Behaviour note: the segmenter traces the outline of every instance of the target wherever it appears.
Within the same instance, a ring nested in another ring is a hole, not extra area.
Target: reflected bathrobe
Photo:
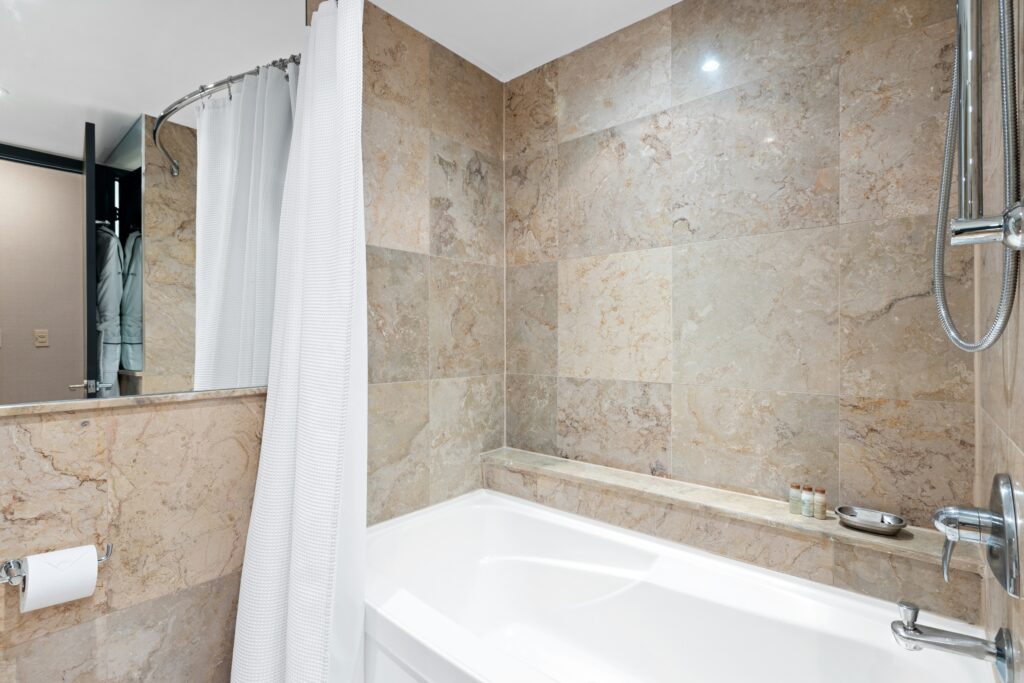
[[[99,374],[98,381],[100,385],[109,384],[110,388],[100,388],[97,392],[98,397],[113,397],[119,395],[118,384],[118,370],[120,365],[121,347],[121,303],[123,288],[122,272],[124,259],[122,246],[118,237],[109,226],[98,226],[96,235],[97,281],[97,327],[99,358]]]
[[[129,234],[124,249],[123,289],[120,307],[121,345],[120,356],[122,369],[134,371],[143,371],[143,340],[142,297],[142,233],[138,231]]]

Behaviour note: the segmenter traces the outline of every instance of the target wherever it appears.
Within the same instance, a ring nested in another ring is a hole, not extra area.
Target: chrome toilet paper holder
[[[24,565],[23,559],[12,559],[0,563],[0,584],[9,584],[15,586],[20,586],[28,575],[27,569]],[[109,560],[113,552],[113,544],[106,542],[104,553],[96,559],[99,565]]]

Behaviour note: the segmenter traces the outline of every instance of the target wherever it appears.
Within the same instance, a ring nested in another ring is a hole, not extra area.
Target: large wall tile
[[[430,127],[434,132],[479,151],[492,158],[502,157],[503,137],[503,87],[501,83],[480,69],[439,44],[431,42],[429,91]]]
[[[677,186],[674,214],[674,240],[680,242],[834,225],[838,222],[839,197],[838,180],[838,66],[832,62],[785,70],[746,85],[693,101],[672,110],[673,132],[672,162]]]
[[[480,453],[501,447],[503,442],[504,422],[504,377],[499,375],[434,380],[430,382],[430,417],[432,437],[430,464],[430,502],[436,503],[481,487]]]
[[[834,396],[811,394],[796,394],[674,385],[673,390],[673,429],[672,472],[675,477],[686,481],[774,498],[786,498],[790,482],[797,482],[826,487],[833,496],[838,495],[839,465],[837,449],[839,426],[839,399]]]
[[[941,569],[935,565],[848,545],[836,545],[834,584],[840,588],[873,595],[889,602],[908,600],[927,610],[975,623],[979,621],[980,581],[979,575],[952,569],[949,584],[943,580]]]
[[[734,0],[728,3],[717,0],[688,0],[672,6],[672,59],[673,103],[681,103],[752,81],[776,76],[779,72],[795,66],[833,61],[838,55],[836,12],[840,0]],[[701,68],[711,58],[721,65],[714,71],[705,71]]]
[[[665,248],[590,258],[560,261],[558,277],[558,374],[563,376],[665,382],[670,382],[672,370],[671,315],[671,249]]]
[[[430,39],[370,3],[366,3],[364,19],[364,90],[363,97],[365,105],[383,110],[413,125],[427,126]]]
[[[504,298],[501,268],[440,258],[432,258],[430,268],[430,314],[429,333],[431,377],[446,377],[497,373],[504,371]]]
[[[558,139],[557,100],[558,62],[549,62],[505,84],[505,152],[511,157],[533,156],[551,151],[557,147]]]
[[[532,156],[508,156],[505,165],[505,206],[506,256],[508,265],[554,260],[557,256],[558,238],[558,168],[557,153],[553,151]]]
[[[507,374],[506,379],[506,442],[509,447],[552,455],[556,453],[557,416],[556,397],[556,378],[548,376]]]
[[[947,505],[969,505],[973,500],[974,458],[973,408],[970,404],[849,398],[842,398],[841,403],[840,477],[841,483],[840,504],[864,506],[900,514],[916,525],[928,525],[935,509]]]
[[[670,105],[671,45],[671,13],[667,9],[559,59],[557,96],[559,140],[565,141],[664,110]]]
[[[876,0],[845,0],[839,3],[839,12],[840,40],[844,51],[856,50],[876,42],[889,39],[917,29],[954,18],[956,14],[956,3],[940,2],[933,0],[899,0],[895,2],[880,2]]]
[[[120,548],[107,564],[107,591],[112,609],[119,609],[170,593],[172,589],[193,586],[241,569],[260,449],[263,397],[170,405],[157,411],[140,408],[120,412],[106,424],[111,463],[110,498],[112,509],[111,536]]]
[[[507,371],[511,374],[526,374],[555,375],[557,370],[557,308],[558,264],[553,262],[506,268],[506,319]]]
[[[505,153],[506,258],[509,265],[557,259],[557,130],[556,101],[557,63],[552,62],[509,82],[505,90]]]
[[[370,385],[369,390],[368,500],[368,523],[373,524],[429,505],[430,448],[431,444],[429,389],[429,382],[401,382],[388,384]]]
[[[836,394],[839,386],[838,331],[838,230],[829,228],[787,232],[774,235],[696,243],[675,248],[674,276],[675,378],[679,383],[754,389]]]
[[[561,257],[587,256],[671,245],[673,192],[672,171],[672,120],[667,111],[561,144],[558,149],[558,249]]]
[[[949,96],[949,82],[952,64],[954,21],[929,26],[850,52],[843,60],[840,76],[841,103],[840,126],[840,213],[842,222],[934,213]]]
[[[369,348],[369,379],[370,383],[419,380],[428,378],[428,274],[429,256],[388,249],[368,247],[366,257],[369,322],[368,338]]]
[[[430,250],[433,255],[497,265],[503,264],[504,244],[502,165],[499,161],[452,140],[434,135],[431,140],[429,183],[430,191]]]
[[[428,223],[429,195],[428,187],[429,133],[426,128],[404,122],[378,109],[368,107],[364,109],[363,124],[364,193],[367,244],[422,253],[429,253],[430,239]]]
[[[558,417],[557,456],[648,474],[666,474],[671,467],[670,458],[672,410],[671,385],[658,383],[558,378]]]
[[[841,303],[841,391],[845,395],[952,401],[968,401],[973,395],[973,359],[950,343],[939,324],[932,289],[933,217],[882,220],[845,226],[842,232]],[[973,338],[973,262],[971,249],[950,249],[946,259],[946,291],[950,307],[962,333]]]

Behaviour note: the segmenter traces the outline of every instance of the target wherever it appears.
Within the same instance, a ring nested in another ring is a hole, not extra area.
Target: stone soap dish
[[[870,509],[851,506],[840,506],[834,509],[842,524],[847,527],[858,530],[882,535],[893,536],[897,535],[899,531],[907,526],[907,522],[900,516]]]

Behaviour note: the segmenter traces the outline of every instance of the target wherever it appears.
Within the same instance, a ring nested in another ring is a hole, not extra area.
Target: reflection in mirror
[[[267,378],[281,196],[300,70],[297,55],[306,33],[300,7],[268,0],[255,0],[242,12],[197,0],[151,7],[144,26],[164,26],[168,31],[144,30],[131,4],[118,0],[82,12],[54,3],[9,3],[0,9],[0,53],[5,65],[0,94],[0,404],[263,386]],[[120,26],[125,45],[98,45],[90,38]],[[45,51],[48,60],[29,59]]]

